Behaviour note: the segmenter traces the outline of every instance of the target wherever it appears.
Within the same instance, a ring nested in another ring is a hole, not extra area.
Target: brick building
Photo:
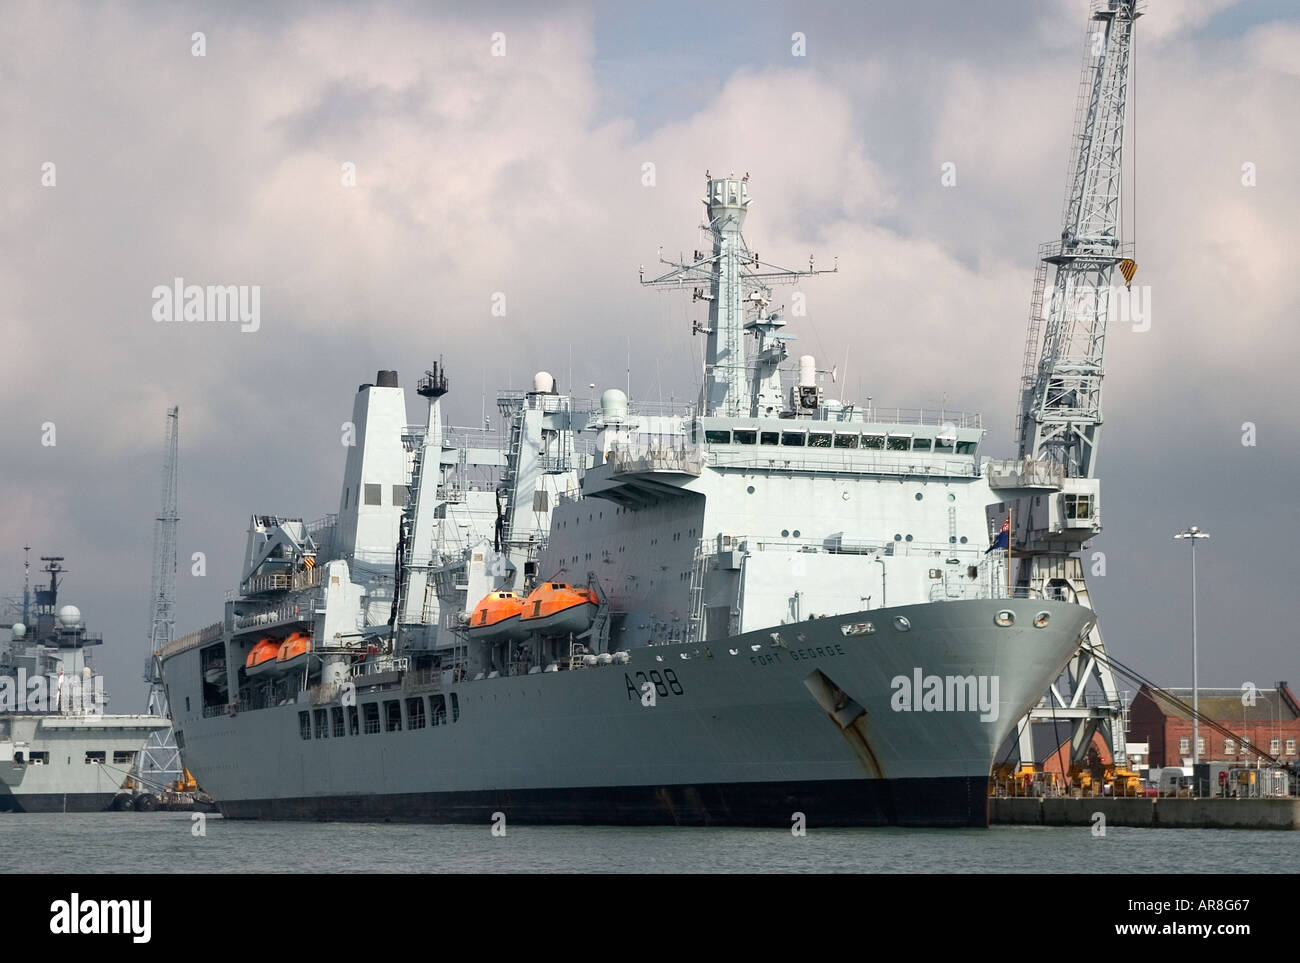
[[[1260,750],[1292,766],[1300,759],[1296,751],[1300,743],[1300,704],[1284,680],[1273,689],[1255,689],[1252,698],[1240,688],[1199,688],[1199,712],[1234,734],[1227,736],[1202,722],[1199,733],[1201,761],[1236,761],[1240,763],[1254,763]],[[1193,755],[1191,743],[1193,728],[1190,713],[1159,692],[1152,691],[1144,684],[1129,707],[1129,740],[1149,743],[1149,766],[1191,766]],[[1190,706],[1193,700],[1192,688],[1175,688],[1164,691]]]

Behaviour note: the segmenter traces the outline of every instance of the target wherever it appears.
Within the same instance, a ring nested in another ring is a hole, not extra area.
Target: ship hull
[[[123,788],[150,733],[168,727],[166,718],[138,715],[0,714],[0,812],[97,812],[107,810]]]
[[[91,813],[109,811],[117,792],[68,793],[33,793],[13,794],[0,791],[0,812],[17,813]]]
[[[224,817],[238,819],[419,822],[491,824],[496,813],[507,814],[510,822],[538,825],[793,826],[794,814],[813,812],[816,826],[862,826],[983,827],[987,825],[987,777],[955,777],[906,779],[866,779],[575,788],[310,797],[229,801],[219,804]]]
[[[336,735],[329,692],[303,692],[296,703],[229,715],[212,708],[180,718],[186,765],[231,818],[405,820],[490,822],[496,812],[517,823],[744,825],[790,827],[800,812],[809,825],[985,826],[987,786],[994,755],[1073,653],[1093,614],[1082,606],[1037,600],[954,600],[860,612],[788,624],[717,641],[633,648],[626,664],[356,695],[357,709],[364,721],[367,703],[378,703],[374,717],[388,723],[388,702],[400,702],[407,729]],[[927,707],[921,691],[904,707],[900,689],[929,680],[964,679],[994,698],[987,712],[940,697]],[[199,657],[193,649],[163,662],[171,706],[198,705]],[[444,724],[412,728],[408,700],[429,700],[425,718],[434,719],[433,698],[448,706]],[[1013,610],[1015,626],[996,626],[996,613]],[[1049,611],[1049,625],[1036,629],[1035,616]],[[329,720],[322,734],[317,710]]]

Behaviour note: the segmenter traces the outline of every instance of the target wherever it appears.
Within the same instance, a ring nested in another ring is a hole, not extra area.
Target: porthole
[[[801,536],[800,530],[795,529],[792,533],[793,537],[797,538]]]
[[[747,487],[747,493],[752,494],[756,491],[753,485]]]
[[[915,497],[915,500],[920,501],[923,499],[923,493],[919,492],[917,492],[914,497]]]
[[[956,498],[955,493],[949,493],[947,496],[947,500],[950,502],[955,502]]]
[[[910,630],[910,622],[905,616],[896,616],[893,620],[893,625],[896,631],[905,632]]]
[[[1004,627],[1009,627],[1015,623],[1015,614],[1010,610],[1001,610],[995,616],[994,622],[998,625]]]
[[[788,529],[783,529],[781,532],[781,536],[784,538],[789,537],[790,533]]]
[[[1034,618],[1033,623],[1035,627],[1040,628],[1046,627],[1050,620],[1050,613],[1046,611],[1041,611]]]
[[[913,535],[909,534],[905,536],[905,542],[909,542],[913,541]]]
[[[959,540],[961,544],[967,544],[968,540],[966,536],[961,536]]]
[[[900,534],[895,534],[894,539],[897,542],[902,541],[902,535]]]
[[[848,491],[844,491],[841,496],[843,500],[847,501],[850,497],[850,493]]]

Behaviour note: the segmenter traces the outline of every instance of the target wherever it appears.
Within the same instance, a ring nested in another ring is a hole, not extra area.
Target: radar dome
[[[18,621],[11,626],[11,634],[13,639],[20,639],[26,636],[26,625]]]
[[[74,605],[69,604],[60,607],[57,613],[57,619],[60,625],[66,628],[72,628],[81,624],[81,611]]]
[[[628,411],[628,396],[621,390],[614,387],[603,392],[601,398],[601,411],[605,421],[616,423],[626,419]]]
[[[533,382],[533,391],[536,393],[544,393],[551,394],[555,393],[555,377],[548,372],[544,371],[539,371],[534,375]]]

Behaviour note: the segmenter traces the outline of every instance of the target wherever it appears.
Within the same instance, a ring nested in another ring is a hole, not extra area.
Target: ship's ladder
[[[687,628],[687,642],[701,642],[704,606],[703,583],[707,565],[704,540],[700,540],[696,546],[692,563],[689,602],[689,620]]]

